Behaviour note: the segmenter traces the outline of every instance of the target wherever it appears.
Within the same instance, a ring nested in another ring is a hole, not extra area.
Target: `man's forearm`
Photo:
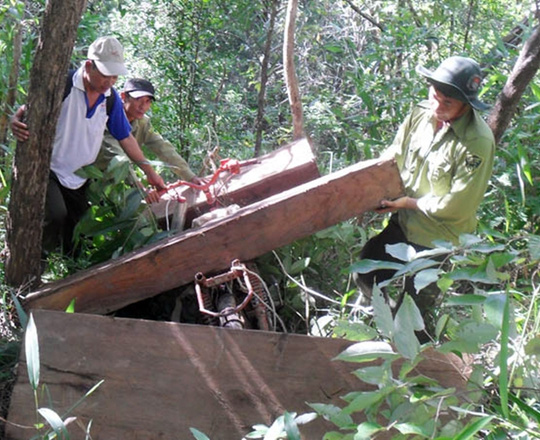
[[[166,187],[161,177],[157,174],[144,155],[135,138],[131,133],[128,137],[120,141],[119,142],[122,148],[129,158],[141,168],[146,175],[150,184],[159,188]]]
[[[135,163],[141,166],[141,164],[149,164],[135,138],[131,133],[128,137],[120,141],[119,140],[120,145],[128,157]]]

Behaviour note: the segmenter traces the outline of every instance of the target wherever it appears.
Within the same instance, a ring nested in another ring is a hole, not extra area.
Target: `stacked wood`
[[[24,301],[25,308],[65,310],[74,299],[77,312],[97,313],[109,313],[129,304],[193,282],[196,273],[212,274],[229,267],[233,260],[248,261],[287,244],[377,207],[382,199],[395,198],[403,194],[403,186],[394,160],[382,161],[373,160],[358,163],[342,170],[319,178],[244,207],[227,217],[181,233],[158,242],[117,259],[106,262],[57,282],[51,283],[27,295]]]

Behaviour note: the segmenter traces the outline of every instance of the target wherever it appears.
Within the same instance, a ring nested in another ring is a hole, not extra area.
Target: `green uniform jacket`
[[[167,141],[159,134],[154,131],[148,116],[145,116],[141,119],[137,119],[131,122],[132,133],[140,146],[155,154],[158,159],[163,162],[179,177],[184,180],[189,181],[195,176],[187,163],[177,152],[171,143]],[[102,170],[106,169],[112,158],[119,155],[127,157],[117,140],[113,138],[110,133],[106,131],[98,157],[95,163]]]
[[[398,211],[399,223],[408,240],[427,247],[433,247],[433,240],[447,240],[457,245],[460,233],[474,233],[477,224],[476,213],[478,207],[483,199],[492,171],[495,148],[495,141],[491,130],[479,113],[472,109],[456,120],[444,126],[435,134],[435,124],[428,102],[424,101],[416,106],[402,124],[392,144],[384,154],[384,157],[395,157],[404,184],[406,195],[418,200],[418,210],[402,209]]]

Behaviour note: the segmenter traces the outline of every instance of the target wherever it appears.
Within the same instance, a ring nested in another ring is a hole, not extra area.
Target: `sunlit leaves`
[[[60,440],[69,440],[69,435],[66,426],[64,422],[58,414],[54,411],[48,408],[39,408],[38,411],[40,415],[44,418],[51,427],[56,435],[56,438]],[[51,436],[47,436],[47,438],[54,438]]]
[[[396,353],[395,353],[390,344],[380,341],[364,341],[351,345],[333,359],[337,360],[362,363],[369,362],[379,359],[394,359],[400,356]]]
[[[31,313],[26,329],[25,340],[25,351],[27,366],[28,376],[30,384],[35,393],[39,385],[40,371],[40,364],[39,347],[37,331],[33,316]]]

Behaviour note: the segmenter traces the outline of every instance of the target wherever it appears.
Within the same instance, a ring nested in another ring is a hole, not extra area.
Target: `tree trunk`
[[[43,18],[40,37],[31,71],[26,120],[30,130],[30,138],[25,142],[17,144],[13,167],[13,172],[10,203],[7,218],[7,239],[6,280],[10,285],[19,286],[28,283],[33,286],[39,284],[40,280],[42,226],[44,215],[45,198],[53,143],[56,125],[60,110],[68,65],[75,41],[78,24],[86,5],[86,0],[74,0],[67,2],[60,0],[49,0]]]
[[[303,116],[302,106],[294,62],[294,37],[296,17],[298,5],[298,0],[289,0],[286,16],[284,42],[284,47],[283,60],[286,85],[292,114],[293,130],[293,140],[298,140],[304,137]]]
[[[275,24],[275,20],[277,13],[279,2],[279,0],[271,0],[269,7],[269,24],[263,58],[261,68],[261,73],[260,88],[258,96],[258,109],[256,121],[256,139],[253,157],[257,157],[261,154],[261,149],[263,126],[264,111],[266,92],[266,88],[268,80],[268,71],[271,53],[271,46]]]
[[[499,143],[515,112],[518,104],[526,88],[538,71],[540,64],[540,26],[537,26],[534,31],[526,42],[512,71],[503,89],[497,99],[495,105],[488,118],[488,123],[494,133],[495,141]]]

